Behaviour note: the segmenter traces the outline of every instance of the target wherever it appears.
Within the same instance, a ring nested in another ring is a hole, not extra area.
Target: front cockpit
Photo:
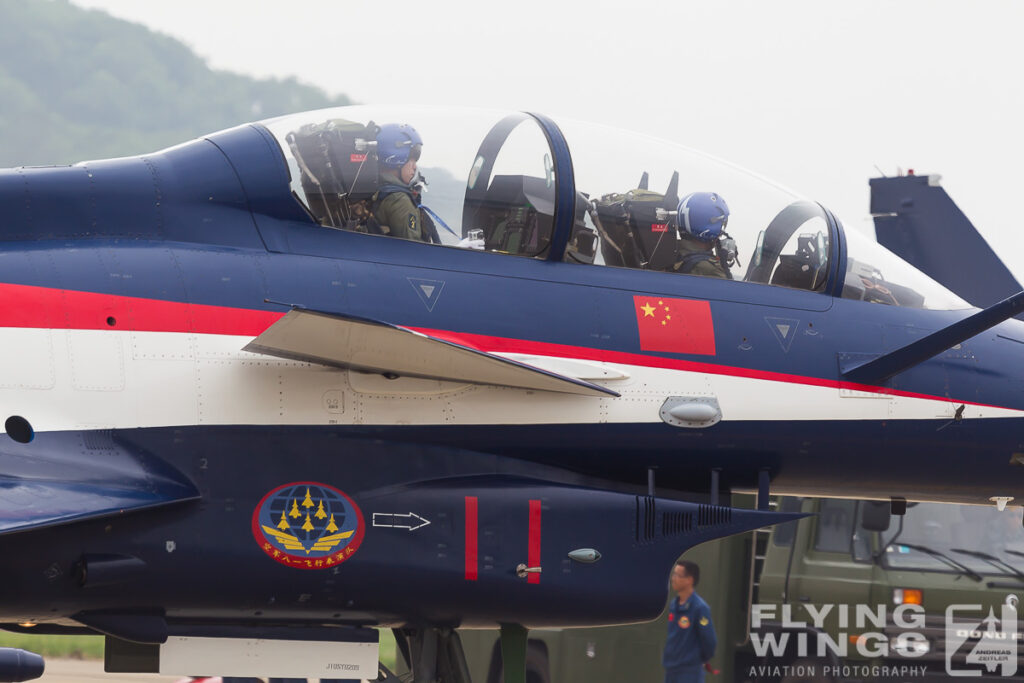
[[[394,194],[406,195],[427,227],[419,240],[439,245],[547,259],[553,234],[556,205],[555,174],[549,143],[537,121],[528,114],[451,116],[432,110],[418,110],[353,107],[275,119],[266,124],[282,147],[291,171],[293,194],[315,220],[324,227],[377,235],[393,234],[397,226],[387,225],[379,206]],[[408,124],[423,143],[413,176],[405,183],[381,164],[380,132],[386,124]]]
[[[401,107],[350,107],[282,117],[264,123],[279,144],[290,169],[292,194],[317,224],[327,229],[409,239],[434,246],[576,264],[719,278],[737,283],[788,288],[887,305],[940,309],[967,308],[967,304],[868,238],[848,231],[825,208],[757,175],[681,145],[604,126],[528,114]],[[405,130],[397,139],[387,131]]]

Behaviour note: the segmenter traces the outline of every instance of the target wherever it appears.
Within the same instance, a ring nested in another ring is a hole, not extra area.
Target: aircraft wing
[[[0,535],[120,514],[200,498],[199,492],[188,478],[159,459],[117,439],[108,432],[89,433],[38,433],[29,449],[10,440],[0,450]]]
[[[470,383],[513,387],[600,397],[620,395],[607,388],[472,348],[458,343],[380,321],[300,309],[293,309],[246,346],[245,351],[337,367]]]

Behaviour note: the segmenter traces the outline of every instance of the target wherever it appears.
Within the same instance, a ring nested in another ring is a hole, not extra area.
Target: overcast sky
[[[1024,93],[1020,73],[1024,60],[1024,3],[1019,0],[735,0],[656,2],[449,1],[281,0],[140,2],[136,0],[72,0],[78,5],[102,9],[183,40],[214,67],[259,76],[291,76],[366,103],[452,104],[530,110],[605,123],[675,140],[752,169],[832,208],[849,228],[868,230],[868,178],[906,168],[943,175],[943,185],[1015,272],[1024,275],[1024,229],[1016,200],[1022,192]]]

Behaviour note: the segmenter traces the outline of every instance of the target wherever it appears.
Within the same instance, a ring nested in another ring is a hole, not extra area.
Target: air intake
[[[655,498],[648,496],[636,496],[636,540],[641,543],[652,542],[655,536],[656,520]]]
[[[698,527],[705,527],[721,525],[730,523],[732,519],[732,512],[731,508],[719,506],[705,505],[699,505],[697,515],[697,523]]]
[[[692,512],[666,512],[662,514],[662,535],[666,537],[675,536],[692,531],[694,527],[694,516]]]

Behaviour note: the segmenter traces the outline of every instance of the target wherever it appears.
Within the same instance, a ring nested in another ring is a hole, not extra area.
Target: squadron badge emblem
[[[365,531],[364,519],[358,507],[345,493],[327,485],[314,482],[295,482],[273,489],[257,505],[252,518],[252,532],[261,549],[274,560],[287,566],[305,569],[320,569],[336,566],[350,557],[358,549]]]

